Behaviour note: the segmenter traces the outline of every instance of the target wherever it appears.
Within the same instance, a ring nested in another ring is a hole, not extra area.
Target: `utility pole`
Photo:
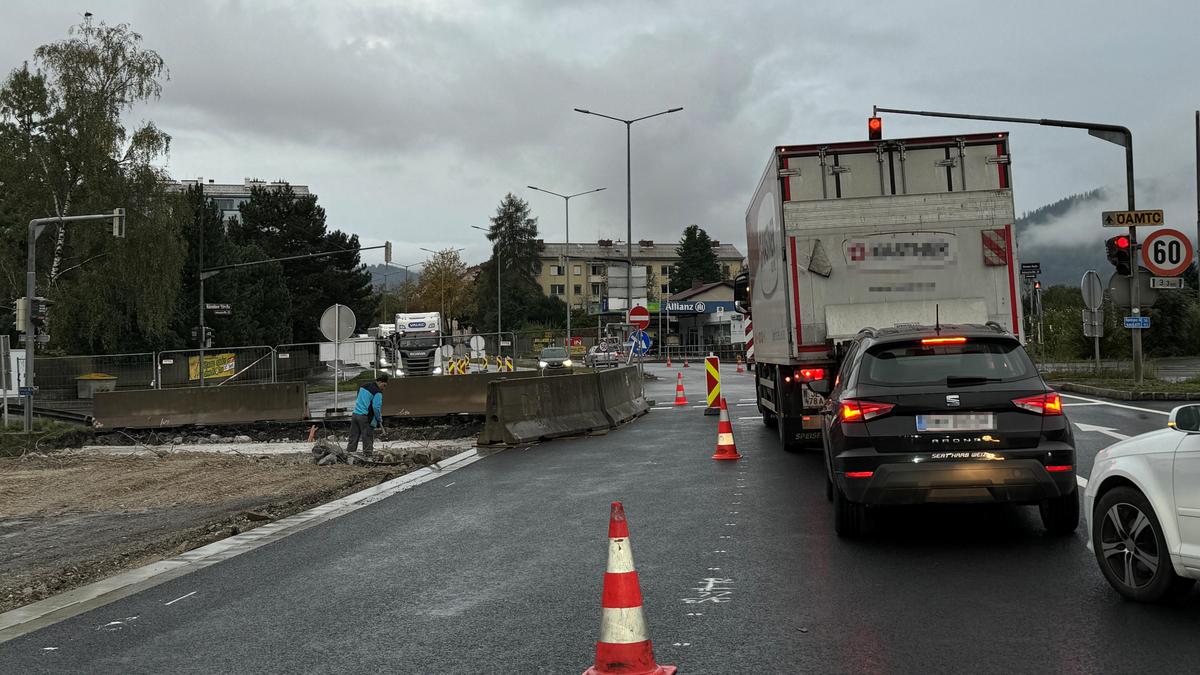
[[[199,323],[198,334],[199,342],[198,363],[199,385],[205,387],[205,354],[206,340],[204,284],[206,277],[204,273],[204,248],[206,236],[205,219],[207,209],[204,193],[203,177],[198,177],[197,182],[200,198],[198,248],[198,263]]]
[[[875,105],[873,116],[877,117],[881,113],[890,113],[945,118],[1003,122],[1068,128],[1083,129],[1093,136],[1125,148],[1127,207],[1130,211],[1136,210],[1132,132],[1126,126],[1065,120],[1011,117],[884,108]],[[1140,303],[1138,283],[1139,269],[1139,247],[1135,227],[1129,227],[1131,265],[1130,294],[1131,315],[1140,316]],[[1141,328],[1132,328],[1131,332],[1134,378],[1137,384],[1143,383],[1143,354]],[[1198,118],[1198,130],[1200,130],[1200,118]],[[1198,148],[1198,160],[1200,160],[1200,148]]]

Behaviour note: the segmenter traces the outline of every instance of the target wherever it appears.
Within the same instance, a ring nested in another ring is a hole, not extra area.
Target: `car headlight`
[[[549,364],[545,361],[539,361],[539,366],[540,368],[544,368],[548,367]]]
[[[400,377],[404,377],[406,374],[404,370],[397,369],[395,373],[396,376]]]
[[[563,366],[566,367],[571,367],[573,362],[569,359],[567,359],[563,361]]]
[[[433,373],[434,375],[438,375],[442,374],[443,370],[442,367],[438,366],[433,369]]]

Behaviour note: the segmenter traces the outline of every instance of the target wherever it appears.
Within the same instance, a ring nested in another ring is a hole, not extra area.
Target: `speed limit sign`
[[[1180,231],[1171,229],[1162,229],[1152,232],[1142,243],[1142,264],[1155,275],[1165,277],[1176,276],[1186,271],[1193,259],[1193,247],[1188,237]]]

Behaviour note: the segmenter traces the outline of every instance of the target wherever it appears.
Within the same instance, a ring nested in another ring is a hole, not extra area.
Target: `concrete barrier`
[[[94,402],[94,425],[98,428],[150,428],[205,424],[251,423],[258,421],[302,421],[308,416],[305,383],[280,383],[275,384],[239,385],[153,390],[134,390],[97,393]]]
[[[489,383],[485,424],[479,439],[481,445],[503,444],[516,445],[544,439],[581,434],[613,427],[645,413],[648,409],[640,384],[637,368],[627,367],[607,371]]]
[[[484,429],[479,438],[480,444],[497,444],[516,445],[544,439],[580,434],[610,428],[612,424],[604,412],[595,373],[490,382],[488,386],[488,398]]]
[[[383,413],[385,417],[426,417],[453,414],[466,414],[483,415],[487,409],[488,383],[503,380],[533,378],[539,376],[535,370],[497,373],[482,373],[452,377],[442,376],[391,378],[384,394]]]
[[[596,377],[602,407],[611,424],[615,426],[646,413],[649,407],[644,396],[638,367],[628,366],[596,372]]]

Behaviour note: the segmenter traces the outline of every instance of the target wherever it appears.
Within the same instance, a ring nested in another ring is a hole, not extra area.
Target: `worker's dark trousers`
[[[370,425],[369,416],[355,414],[351,416],[351,423],[347,450],[348,454],[356,451],[361,437],[364,453],[369,455],[373,452],[374,428]]]

